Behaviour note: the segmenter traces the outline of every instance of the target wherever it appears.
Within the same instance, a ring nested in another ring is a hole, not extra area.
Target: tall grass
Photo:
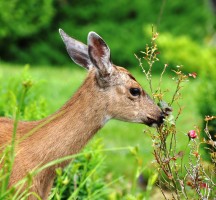
[[[29,195],[29,189],[31,185],[32,176],[28,176],[21,180],[17,183],[13,187],[9,188],[9,183],[13,166],[15,159],[16,154],[15,149],[17,145],[16,135],[18,123],[20,118],[21,112],[21,110],[23,106],[26,95],[32,84],[31,80],[27,79],[23,80],[21,84],[22,86],[20,90],[20,93],[19,97],[15,96],[12,97],[19,98],[15,100],[17,100],[17,104],[14,108],[15,110],[14,114],[15,113],[13,125],[13,129],[11,142],[5,147],[1,147],[0,151],[1,155],[0,166],[1,166],[0,173],[0,178],[1,176],[0,183],[0,199],[18,199],[16,200],[22,199],[26,199]],[[22,189],[25,184],[25,190],[22,190]],[[11,92],[11,94],[15,94],[12,91]],[[35,196],[39,196],[36,193]]]

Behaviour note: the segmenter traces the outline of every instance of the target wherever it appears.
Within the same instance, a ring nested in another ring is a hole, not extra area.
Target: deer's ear
[[[88,35],[88,51],[89,57],[93,65],[98,69],[99,73],[101,76],[106,77],[110,75],[112,71],[112,64],[110,60],[110,50],[108,46],[105,42],[99,35],[94,32],[90,32]]]
[[[61,29],[59,29],[59,32],[63,41],[66,46],[67,51],[72,60],[79,65],[89,70],[89,69],[91,66],[91,62],[89,58],[88,49],[87,45],[86,45],[81,42],[74,39],[69,36]]]

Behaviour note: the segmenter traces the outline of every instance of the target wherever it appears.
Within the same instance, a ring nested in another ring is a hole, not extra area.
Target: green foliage
[[[202,81],[199,87],[199,96],[197,100],[199,108],[200,115],[204,117],[202,118],[209,116],[216,116],[216,89],[215,91],[216,85],[216,76],[215,65],[211,65],[209,69],[206,69],[202,75]],[[216,140],[216,120],[211,120],[209,121],[208,122],[209,132],[211,136],[214,141]],[[202,133],[202,137],[203,137],[208,140],[209,140],[204,133]],[[208,146],[207,144],[208,148],[213,149],[212,146],[212,144],[209,145]],[[207,123],[203,121],[203,126],[205,129],[205,124]],[[214,58],[216,55],[215,53]],[[214,156],[214,155],[215,154],[211,155]]]
[[[107,199],[105,198],[110,191],[109,184],[107,183],[104,168],[104,156],[102,150],[103,150],[103,146],[100,139],[94,141],[91,145],[84,149],[83,153],[81,154],[72,162],[63,170],[60,168],[56,169],[57,177],[49,199],[60,199],[62,200],[75,199],[79,200],[84,199]]]
[[[200,94],[199,99],[200,111],[203,117],[204,116],[214,116],[216,113],[216,106],[215,108],[216,102],[216,89],[215,91],[216,85],[216,76],[215,71],[216,70],[212,68],[209,72],[209,69],[203,76],[203,80],[200,86]],[[212,126],[211,130],[216,130],[216,126],[213,128]],[[214,67],[215,68],[215,65]]]
[[[0,22],[1,26],[0,33],[0,41],[1,41],[5,38],[10,38],[14,39],[26,37],[33,34],[37,34],[39,31],[50,23],[53,15],[54,13],[54,9],[52,4],[53,0],[36,0],[38,1],[32,0],[23,1],[21,0],[11,0],[3,1],[4,0],[0,1]]]
[[[41,0],[37,3],[33,0],[30,1],[25,0],[14,3],[11,1],[1,1],[2,9],[0,20],[6,18],[4,24],[3,29],[1,26],[0,43],[4,45],[0,48],[1,58],[6,61],[35,64],[67,64],[71,62],[65,51],[64,46],[58,34],[58,29],[61,28],[77,39],[86,42],[86,38],[89,31],[96,31],[106,40],[112,50],[113,59],[114,63],[128,67],[137,66],[137,61],[132,55],[139,52],[144,49],[145,45],[149,38],[146,38],[144,31],[149,25],[153,24],[157,26],[159,32],[162,33],[169,30],[174,37],[184,35],[186,35],[194,41],[203,42],[203,38],[210,37],[213,31],[212,25],[214,17],[207,5],[205,0],[200,0],[198,4],[196,0],[191,0],[189,4],[180,0],[174,1],[170,0],[162,1],[147,0],[149,1],[133,0],[135,1],[127,0],[105,1],[99,0],[65,1],[59,0],[52,2],[52,0],[47,1]],[[189,45],[186,43],[183,49]],[[17,19],[11,18],[15,16]],[[20,13],[21,16],[16,16]]]
[[[12,76],[8,81],[4,81],[4,78],[3,74],[0,74],[0,97],[1,95],[0,102],[0,116],[14,117],[18,107],[19,107],[21,102],[20,101],[22,93],[23,87],[24,86],[34,87],[33,88],[29,88],[35,92],[28,92],[25,94],[25,98],[20,109],[20,118],[23,119],[27,120],[40,119],[46,115],[46,103],[44,99],[39,95],[40,91],[39,87],[40,83],[36,83],[32,81],[32,78],[29,73],[29,66],[26,66],[23,71],[22,73],[17,76]]]
[[[0,33],[0,40],[1,50],[0,48],[1,59],[15,62],[19,60],[22,63],[30,63],[30,60],[38,60],[39,57],[34,57],[35,55],[31,54],[28,49],[32,46],[33,41],[37,40],[38,36],[40,39],[42,36],[41,31],[49,28],[51,22],[53,18],[54,14],[53,0],[6,0],[8,1],[0,0],[0,22],[1,26]]]
[[[172,66],[181,63],[179,64],[183,65],[183,70],[187,72],[197,72],[199,75],[201,71],[206,69],[211,71],[211,66],[215,66],[216,64],[216,60],[214,59],[215,55],[216,48],[214,47],[205,46],[200,45],[191,39],[189,38],[191,37],[185,36],[175,37],[169,33],[163,33],[165,34],[160,34],[160,36],[158,42],[159,48],[163,55],[161,58],[161,62],[167,63]]]
[[[30,193],[30,189],[32,182],[32,176],[33,175],[29,174],[21,180],[16,183],[16,184],[9,188],[9,182],[15,159],[16,151],[15,153],[16,143],[16,134],[18,122],[21,116],[22,111],[23,109],[24,111],[23,106],[25,106],[24,101],[29,90],[32,86],[32,82],[31,81],[27,76],[27,67],[26,69],[22,75],[22,81],[19,80],[18,82],[21,86],[16,93],[16,94],[11,91],[12,97],[12,105],[14,106],[12,111],[14,111],[14,119],[13,123],[14,127],[13,127],[11,143],[7,144],[7,146],[6,147],[2,146],[0,148],[0,182],[0,199],[5,199],[16,200],[27,199]],[[38,197],[38,195],[36,194],[32,194],[36,197]],[[23,191],[23,187],[25,183],[25,188]],[[9,98],[6,100],[10,100],[10,96]],[[4,102],[4,105],[6,105],[6,102]]]
[[[142,59],[139,59],[140,64],[147,79],[154,99],[157,99],[162,110],[166,117],[163,124],[154,131],[150,132],[154,149],[155,162],[157,163],[156,167],[157,167],[159,176],[158,181],[158,185],[166,200],[167,198],[163,191],[165,186],[172,194],[172,199],[189,199],[193,197],[201,199],[207,199],[215,197],[215,191],[214,189],[216,185],[215,180],[216,173],[212,173],[212,169],[215,169],[216,163],[215,153],[214,152],[208,169],[206,168],[204,163],[201,158],[201,152],[202,148],[201,145],[206,144],[210,144],[215,152],[215,142],[209,134],[209,129],[208,124],[204,130],[207,139],[197,143],[196,140],[200,131],[198,127],[194,130],[187,131],[188,133],[182,136],[190,140],[184,150],[177,150],[178,142],[176,138],[177,132],[177,123],[182,113],[182,108],[179,101],[181,97],[182,84],[189,81],[190,74],[184,74],[180,66],[177,66],[177,70],[172,70],[176,75],[172,79],[175,81],[176,87],[171,101],[167,103],[164,100],[164,92],[161,88],[161,84],[164,73],[167,69],[167,65],[165,64],[160,76],[158,88],[154,91],[152,85],[151,73],[154,61],[158,61],[157,54],[157,48],[156,41],[158,34],[152,31],[152,39],[151,46],[147,48],[145,52],[143,52],[145,56],[143,57],[147,62],[149,66],[149,70],[145,70],[142,64]],[[177,115],[173,115],[173,104],[177,104],[179,106]],[[190,152],[187,156],[187,148],[191,149]],[[188,161],[185,162],[185,154]],[[196,79],[196,74],[192,77]]]

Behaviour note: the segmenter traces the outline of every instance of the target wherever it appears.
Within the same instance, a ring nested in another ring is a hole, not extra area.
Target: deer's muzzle
[[[147,117],[147,122],[146,120],[145,124],[151,127],[158,127],[162,125],[164,121],[165,117],[165,116],[162,111],[161,114],[156,118],[151,117]]]

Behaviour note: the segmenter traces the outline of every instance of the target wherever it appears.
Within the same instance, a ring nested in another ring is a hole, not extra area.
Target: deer
[[[87,38],[87,45],[71,37],[61,29],[58,30],[65,45],[70,58],[78,65],[86,69],[88,72],[87,76],[83,83],[70,99],[56,112],[43,119],[35,121],[19,121],[16,133],[16,141],[31,132],[25,139],[17,143],[15,150],[16,153],[12,169],[8,187],[11,187],[28,174],[31,170],[63,157],[77,154],[96,133],[100,129],[111,119],[115,119],[128,122],[141,123],[153,127],[160,127],[164,120],[164,114],[160,107],[154,102],[128,70],[112,63],[110,49],[103,39],[95,32],[89,32]],[[68,165],[71,160],[67,160],[57,165],[46,168],[34,176],[32,181],[31,192],[37,193],[41,199],[46,200],[50,192],[56,175],[54,170],[59,166],[63,168]],[[14,120],[4,117],[0,117],[0,146],[6,145],[11,142]],[[37,198],[31,194],[27,199],[32,200]]]

